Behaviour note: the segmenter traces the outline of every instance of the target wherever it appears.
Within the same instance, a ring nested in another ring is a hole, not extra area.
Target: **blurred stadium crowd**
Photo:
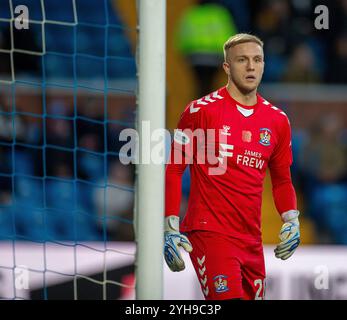
[[[0,224],[0,237],[7,239],[14,237],[23,240],[43,241],[47,239],[58,241],[69,240],[87,241],[98,240],[133,240],[132,224],[134,193],[134,167],[120,164],[118,155],[120,146],[117,138],[121,129],[134,125],[133,107],[123,114],[123,118],[113,122],[106,110],[117,107],[109,100],[106,109],[103,95],[93,90],[93,81],[105,83],[113,80],[135,78],[135,60],[130,48],[130,44],[124,32],[125,27],[109,0],[104,7],[92,0],[75,1],[79,24],[75,27],[53,23],[46,23],[44,40],[40,25],[32,24],[28,30],[13,29],[13,43],[15,48],[35,53],[41,52],[44,46],[46,52],[44,56],[19,52],[13,53],[15,78],[19,83],[14,91],[29,87],[35,92],[43,83],[51,88],[57,87],[68,92],[76,91],[74,97],[66,98],[60,97],[59,93],[48,94],[42,103],[42,98],[31,100],[32,95],[21,100],[17,91],[13,98],[8,85],[2,85],[0,100],[0,201],[1,205]],[[45,19],[58,22],[73,23],[72,1],[45,1]],[[25,1],[13,1],[14,5],[23,3],[29,7],[30,19],[42,21],[41,1],[29,0]],[[11,80],[11,65],[10,54],[1,51],[0,75],[2,80]],[[11,47],[11,35],[9,23],[1,21],[0,48],[8,51]],[[10,18],[9,1],[0,1],[1,18]],[[89,86],[81,96],[77,85]],[[39,108],[35,103],[45,104]]]
[[[317,6],[324,4],[324,1],[314,0],[266,0],[262,1],[252,0],[201,0],[184,12],[179,27],[183,32],[178,37],[178,46],[185,55],[192,56],[203,51],[217,55],[221,54],[220,46],[227,34],[241,32],[248,32],[256,34],[265,42],[266,67],[263,81],[268,82],[327,83],[347,83],[347,76],[345,72],[347,65],[347,0],[338,0],[326,2],[329,10],[328,23],[329,29],[316,29],[314,23],[319,14],[314,13]],[[220,68],[220,61],[217,60],[214,68]],[[209,64],[205,59],[204,64]],[[213,62],[209,61],[211,67]]]
[[[26,114],[14,110],[12,99],[0,91],[0,238],[11,238],[15,233],[18,238],[41,241],[46,239],[67,240],[128,240],[134,239],[131,225],[134,197],[134,167],[121,165],[116,159],[120,148],[116,138],[124,126],[107,121],[107,113],[99,100],[87,96],[79,102],[78,112],[56,97],[47,104],[44,122],[27,121]],[[226,28],[235,32],[250,32],[258,35],[265,43],[266,69],[263,82],[290,83],[347,84],[347,0],[328,1],[330,15],[329,30],[315,30],[313,22],[315,18],[314,7],[323,3],[313,0],[247,0],[217,0],[213,1],[199,1],[195,6],[217,6],[229,17]],[[43,57],[16,53],[14,63],[16,77],[23,75],[43,77],[76,79],[80,78],[116,80],[135,78],[135,61],[122,19],[107,0],[109,10],[101,10],[98,2],[91,0],[77,1],[80,25],[76,29],[57,25],[47,25],[46,44],[47,55]],[[347,144],[346,119],[336,114],[331,114],[317,120],[312,127],[300,132],[293,131],[293,149],[295,162],[293,168],[294,183],[304,195],[305,213],[314,223],[321,235],[318,240],[322,243],[347,244]],[[32,28],[23,34],[19,31],[14,31],[14,43],[16,47],[31,51],[42,51],[42,36],[38,29]],[[51,20],[74,21],[69,2],[46,1],[48,12],[52,12]],[[10,79],[11,69],[9,55],[0,52],[0,79]],[[1,22],[0,37],[0,48],[8,50],[11,46],[11,36],[6,22]],[[193,66],[197,62],[195,47],[177,41],[182,53],[188,55]],[[220,66],[213,63],[197,70],[209,78]],[[189,194],[189,175],[187,170],[183,180],[183,208]],[[42,19],[40,7],[33,5],[31,15],[38,20]],[[7,1],[1,1],[0,8],[2,17],[8,17]],[[118,121],[134,125],[134,114]],[[105,32],[105,20],[111,24],[109,32]],[[222,49],[219,45],[216,55],[220,55]],[[40,3],[32,0],[31,4]]]
[[[117,138],[122,127],[104,119],[103,109],[98,100],[91,98],[85,98],[83,108],[77,114],[71,113],[71,107],[65,104],[64,100],[54,99],[47,105],[46,121],[35,121],[30,117],[19,111],[13,116],[10,101],[1,99],[0,105],[0,202],[2,206],[0,218],[0,234],[4,236],[14,234],[15,225],[18,238],[40,241],[45,239],[66,240],[103,240],[106,235],[108,240],[131,240],[133,236],[131,227],[133,205],[134,167],[121,164],[118,158],[120,146]],[[118,224],[122,225],[118,231]]]

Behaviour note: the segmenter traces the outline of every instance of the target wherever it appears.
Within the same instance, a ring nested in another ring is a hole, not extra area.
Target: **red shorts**
[[[222,234],[208,231],[192,231],[187,234],[190,241],[193,247],[190,257],[201,286],[201,288],[206,300],[220,300],[238,298],[249,300],[252,299],[263,299],[265,294],[265,267],[263,251],[263,247],[261,242],[248,241],[236,239]]]

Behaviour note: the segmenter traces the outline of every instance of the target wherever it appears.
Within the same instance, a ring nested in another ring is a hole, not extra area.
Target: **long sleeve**
[[[179,215],[182,190],[182,176],[188,164],[192,163],[193,157],[193,132],[197,125],[197,121],[199,120],[199,116],[195,111],[198,109],[193,109],[193,104],[189,104],[182,114],[176,130],[175,131],[174,138],[171,147],[169,161],[166,167],[165,180],[165,216],[174,215]]]
[[[289,210],[296,209],[297,207],[297,202],[295,190],[292,183],[290,169],[293,159],[291,141],[291,127],[288,119],[285,115],[279,129],[281,134],[281,138],[278,143],[273,154],[270,159],[269,166],[272,183],[272,189],[275,206],[280,214]]]
[[[292,183],[290,171],[290,166],[283,166],[281,167],[274,167],[270,168],[270,172],[272,183],[272,189],[274,201],[278,212],[281,214],[290,210],[297,210],[297,200],[295,190]]]
[[[182,176],[187,165],[188,164],[180,164],[170,163],[166,165],[165,182],[165,216],[174,215],[179,216],[180,205],[182,192]]]

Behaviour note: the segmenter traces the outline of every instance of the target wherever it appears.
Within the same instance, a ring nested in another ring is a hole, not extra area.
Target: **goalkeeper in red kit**
[[[265,295],[265,267],[261,234],[261,209],[263,185],[266,169],[269,168],[272,182],[274,202],[283,222],[279,235],[280,241],[275,250],[276,257],[284,260],[290,258],[300,243],[299,223],[295,192],[291,179],[290,167],[292,162],[291,137],[290,123],[285,113],[259,95],[257,89],[262,77],[264,65],[263,42],[255,36],[247,34],[237,34],[229,39],[224,46],[225,61],[222,66],[228,77],[228,85],[188,104],[179,121],[171,147],[170,160],[166,168],[165,215],[165,244],[164,253],[166,262],[172,271],[182,271],[185,265],[180,252],[180,246],[189,253],[204,295],[206,299],[263,299]],[[178,221],[181,196],[181,177],[188,164],[191,176],[191,186],[187,212],[182,222]],[[212,161],[214,155],[216,161]]]

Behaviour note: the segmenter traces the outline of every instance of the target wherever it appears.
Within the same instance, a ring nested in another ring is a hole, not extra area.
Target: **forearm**
[[[272,190],[274,201],[277,211],[281,214],[290,210],[297,210],[297,202],[296,193],[292,183],[290,172],[290,167],[280,167],[278,168],[271,168],[270,171],[272,183]]]
[[[275,249],[275,256],[280,259],[285,260],[291,257],[300,243],[300,231],[299,226],[300,226],[298,218],[299,214],[297,207],[296,194],[291,180],[290,167],[288,166],[281,167],[270,167],[270,171],[273,188],[273,196],[276,207],[281,216],[283,224],[279,234],[280,242]]]
[[[179,215],[181,198],[182,192],[182,176],[186,167],[186,164],[174,164],[172,163],[167,165],[166,169],[165,190],[165,216],[175,215],[177,216]]]

